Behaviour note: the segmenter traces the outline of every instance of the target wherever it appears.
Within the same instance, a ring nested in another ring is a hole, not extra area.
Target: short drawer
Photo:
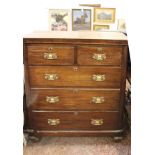
[[[110,130],[114,129],[113,130],[118,128],[119,114],[118,112],[81,112],[75,111],[67,112],[69,111],[63,112],[58,112],[40,111],[33,111],[32,114],[33,127],[37,130]]]
[[[58,45],[57,46],[46,44],[40,44],[38,45],[34,44],[36,45],[31,45],[27,46],[28,58],[28,64],[31,65],[69,65],[74,63],[74,47],[70,46],[66,46]]]
[[[120,90],[116,89],[117,90],[96,89],[80,89],[76,88],[66,89],[58,89],[54,88],[52,89],[43,89],[45,90],[39,89],[32,89],[31,91],[30,104],[32,109],[36,109],[53,110],[51,109],[58,110],[65,110],[63,109],[69,110],[67,109],[74,110],[118,110],[119,108],[119,102],[120,94]]]
[[[77,61],[79,65],[114,65],[119,66],[121,65],[122,57],[122,47],[116,47],[110,46],[106,47],[99,47],[83,46],[79,46],[77,49]]]
[[[45,66],[30,66],[29,69],[30,83],[31,87],[51,87],[56,86],[61,87],[65,86],[66,87],[78,87],[76,86],[85,87],[99,87],[114,88],[118,88],[120,87],[121,79],[121,68],[117,67],[88,67],[80,66],[82,67],[74,66],[68,66],[64,67],[60,66],[53,66],[49,67]]]

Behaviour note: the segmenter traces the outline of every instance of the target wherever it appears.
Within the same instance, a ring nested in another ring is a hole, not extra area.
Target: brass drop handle
[[[44,53],[44,59],[50,60],[54,60],[58,58],[57,54],[55,53]]]
[[[94,53],[92,57],[94,59],[98,61],[102,61],[106,59],[106,55],[104,54],[100,54]]]
[[[46,96],[46,102],[49,103],[53,104],[59,102],[59,97],[57,96]]]
[[[59,78],[57,74],[45,74],[44,77],[46,80],[52,80],[50,81],[54,80],[57,80]]]
[[[99,104],[100,104],[104,103],[105,99],[104,101],[104,97],[92,97],[92,103]]]
[[[103,119],[91,119],[91,124],[94,125],[98,126],[103,124]]]
[[[100,74],[96,75],[92,75],[92,80],[99,82],[101,81],[105,81],[106,77],[105,79],[105,75],[101,75]]]
[[[52,126],[56,126],[56,125],[60,124],[60,119],[49,119],[48,118],[47,123]]]

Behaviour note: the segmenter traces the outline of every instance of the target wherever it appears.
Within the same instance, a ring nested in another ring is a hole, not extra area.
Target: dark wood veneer
[[[80,89],[74,88],[76,89],[70,88],[72,89],[39,89],[31,90],[31,98],[30,105],[32,109],[45,110],[90,110],[103,110],[101,109],[108,110],[120,110],[118,109],[120,102],[119,98],[120,94],[120,90],[116,89],[117,90],[95,89]],[[55,103],[49,103],[46,101],[46,97],[48,96],[57,96],[59,97],[59,101]],[[92,97],[103,97],[104,99],[103,103],[95,103],[92,101]]]
[[[31,87],[51,87],[56,86],[61,87],[63,86],[68,87],[66,86],[74,87],[78,86],[91,87],[99,87],[114,88],[118,88],[120,87],[121,77],[121,68],[113,67],[97,67],[71,66],[65,66],[67,67],[55,66],[50,67],[48,66],[32,66],[34,67],[29,67],[29,73],[30,83]],[[45,74],[56,74],[58,75],[58,79],[54,80],[46,80],[44,77]],[[103,81],[96,81],[92,80],[92,76],[95,75],[105,75],[105,80]]]
[[[118,112],[79,112],[75,111],[67,112],[41,112],[37,111],[39,112],[32,112],[32,119],[34,123],[33,124],[34,128],[40,130],[104,130],[110,130],[114,129],[114,130],[118,129]],[[60,124],[54,126],[49,125],[47,121],[49,120],[47,119],[60,119]],[[92,125],[91,123],[91,119],[103,119],[103,124],[101,125]]]
[[[28,64],[31,65],[70,65],[74,64],[74,47],[70,46],[66,46],[62,45],[63,46],[57,45],[58,46],[51,44],[41,44],[37,45],[30,45],[27,47],[28,51]],[[44,53],[53,53],[57,55],[57,58],[53,60],[49,60],[44,58]]]
[[[26,106],[25,106],[27,115],[26,120],[27,129],[32,131],[34,135],[53,136],[120,136],[123,132],[123,111],[124,103],[125,87],[127,56],[127,48],[128,50],[127,40],[122,40],[118,38],[117,40],[102,38],[95,39],[71,38],[49,38],[35,37],[35,34],[33,39],[28,37],[23,39],[24,72],[25,76],[25,86]],[[54,104],[48,103],[46,101],[46,96],[59,96],[59,102]],[[43,54],[46,53],[56,53],[59,59],[49,60],[44,59]],[[107,58],[103,61],[98,61],[92,58],[94,53],[105,54]],[[45,80],[44,74],[58,74],[59,78],[53,81]],[[105,80],[99,82],[91,80],[93,74],[105,75]],[[92,97],[104,97],[105,101],[101,104],[95,104],[91,102]],[[60,119],[60,124],[55,126],[51,126],[46,121],[51,118],[56,119],[56,118]],[[98,126],[91,124],[91,119],[103,119],[103,124]],[[52,46],[52,50],[48,49]]]
[[[77,60],[79,65],[105,65],[109,66],[110,65],[121,66],[122,60],[121,62],[122,52],[122,47],[120,46],[121,47],[117,46],[119,47],[113,46],[79,46],[77,51],[78,55]],[[98,61],[92,58],[94,53],[97,54],[104,54],[106,58],[102,61]]]

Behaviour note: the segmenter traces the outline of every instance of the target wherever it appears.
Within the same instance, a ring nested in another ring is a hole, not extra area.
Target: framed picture
[[[126,31],[126,27],[125,20],[123,19],[119,19],[118,22],[117,30],[120,31],[126,32],[124,31]]]
[[[72,9],[72,30],[74,31],[87,30],[91,30],[91,9]]]
[[[94,22],[103,23],[114,23],[115,21],[115,15],[116,9],[114,8],[94,8]]]
[[[104,31],[110,29],[110,26],[108,25],[94,25],[93,28],[94,31]]]
[[[65,9],[49,9],[49,30],[52,31],[68,31],[69,23],[69,10]]]
[[[101,4],[79,4],[79,6],[90,7],[101,7]]]

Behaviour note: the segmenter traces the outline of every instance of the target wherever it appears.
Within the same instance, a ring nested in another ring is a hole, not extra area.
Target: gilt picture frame
[[[49,9],[49,31],[68,31],[69,29],[69,22],[70,14],[70,10],[66,9]]]
[[[116,10],[115,8],[94,8],[94,23],[100,23],[102,24],[107,23],[105,24],[114,23],[115,22],[115,18]]]
[[[93,25],[93,30],[96,31],[103,31],[111,29],[110,28],[110,26],[108,25]]]
[[[80,31],[91,30],[91,9],[72,9],[72,30],[75,31]]]

